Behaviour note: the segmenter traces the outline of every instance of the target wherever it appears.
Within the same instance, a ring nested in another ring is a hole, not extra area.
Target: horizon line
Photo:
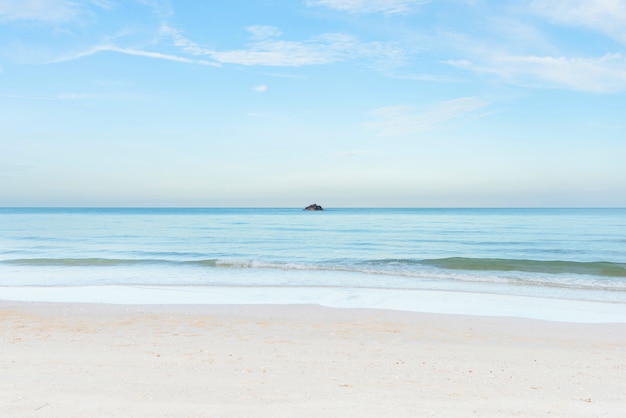
[[[16,205],[14,206],[0,206],[0,209],[161,209],[165,210],[182,209],[180,210],[191,209],[201,210],[208,209],[304,209],[304,207],[296,206],[76,206],[70,205],[50,206],[46,205],[42,206],[28,206]],[[322,206],[324,210],[341,209],[514,209],[615,209],[626,209],[626,207],[620,206],[334,206],[330,207]]]

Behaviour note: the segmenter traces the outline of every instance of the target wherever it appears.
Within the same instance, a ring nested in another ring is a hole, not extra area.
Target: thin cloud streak
[[[108,10],[113,10],[115,7],[115,1],[111,0],[91,0],[92,3],[97,6],[103,9]]]
[[[0,97],[4,98],[20,100],[49,101],[68,101],[85,100],[102,98],[107,96],[101,94],[83,93],[61,93],[56,95],[50,96],[17,95],[11,94],[0,94]]]
[[[380,13],[391,14],[405,14],[409,13],[418,6],[429,2],[429,0],[306,0],[305,5],[309,7],[317,7],[322,6],[337,10],[354,14]]]
[[[172,38],[174,45],[180,48],[185,52],[195,56],[207,56],[220,63],[252,66],[296,67],[310,65],[323,65],[366,57],[383,60],[391,63],[400,62],[403,58],[404,51],[400,50],[395,45],[379,42],[361,42],[356,37],[341,33],[326,33],[301,41],[291,41],[275,39],[282,34],[276,27],[256,25],[245,28],[251,35],[250,45],[245,49],[220,51],[203,47],[183,36],[180,31],[167,25],[162,25],[161,33]]]
[[[259,25],[255,25],[245,28],[251,35],[254,40],[263,40],[280,36],[282,33],[279,29],[273,26]]]
[[[58,58],[50,63],[58,63],[75,60],[96,54],[102,52],[115,52],[128,55],[144,57],[178,62],[182,63],[202,65],[218,67],[220,63],[211,62],[204,60],[199,60],[182,57],[174,55],[136,49],[130,48],[124,48],[107,45],[100,45],[78,53]]]
[[[68,61],[107,51],[123,54],[183,63],[216,67],[222,64],[275,67],[295,67],[330,64],[351,61],[384,73],[390,77],[439,82],[458,82],[461,76],[446,76],[423,74],[399,76],[395,70],[408,62],[408,58],[419,53],[406,42],[361,41],[355,36],[343,33],[325,33],[302,40],[282,40],[280,28],[267,25],[252,25],[245,28],[250,34],[248,45],[230,50],[207,48],[183,36],[181,31],[163,23],[158,32],[180,49],[178,54],[153,46],[154,51],[113,45],[110,38],[104,43],[75,54],[62,56],[51,62]],[[620,53],[611,53],[598,57],[561,56],[537,49],[509,51],[506,43],[485,44],[484,39],[470,40],[460,35],[441,44],[444,48],[457,49],[461,56],[457,59],[439,61],[454,67],[499,78],[509,83],[533,88],[558,88],[592,92],[614,92],[626,90],[626,61]],[[590,28],[626,43],[626,3],[614,0],[525,0],[526,11],[555,23]],[[74,19],[94,6],[103,10],[112,10],[117,6],[113,0],[93,0],[83,3],[67,0],[28,0],[13,2],[0,0],[0,20],[26,19],[61,22]],[[307,7],[326,7],[351,13],[405,13],[429,1],[423,0],[304,0]],[[489,19],[508,31],[509,36],[529,44],[537,44],[547,42],[534,25],[522,23],[513,18],[493,18]],[[163,10],[166,17],[172,8],[160,0],[139,0],[142,4],[156,10]]]
[[[369,113],[380,120],[368,123],[367,127],[382,136],[399,136],[426,130],[446,121],[456,118],[462,115],[487,106],[487,103],[474,97],[467,97],[447,101],[436,105],[426,112],[417,112],[414,108],[407,106],[395,106],[378,108]]]
[[[303,42],[274,40],[281,33],[276,28],[265,26],[251,26],[246,29],[251,33],[253,41],[249,49],[220,51],[204,48],[181,35],[180,31],[166,25],[160,30],[163,34],[171,36],[175,46],[190,54],[197,56],[209,56],[220,63],[250,66],[258,65],[265,66],[276,66],[295,67],[305,65],[326,64],[340,60],[340,55],[348,53],[354,45],[347,37],[335,35],[335,40],[332,35],[324,35],[318,39]]]
[[[185,52],[195,56],[210,55],[214,52],[213,51],[202,47],[196,43],[191,41],[183,36],[180,31],[168,25],[163,24],[160,29],[160,34],[171,37],[175,46],[180,48]]]
[[[558,24],[585,27],[607,35],[623,43],[626,43],[626,2],[618,0],[535,0],[530,3],[529,8],[531,12],[544,17]]]
[[[601,93],[608,93],[626,90],[626,58],[620,54],[608,54],[598,58],[576,58],[541,56],[518,56],[502,54],[489,57],[485,62],[475,62],[467,60],[448,60],[447,64],[476,72],[493,74],[510,83],[522,85],[549,88],[562,88],[574,90]]]
[[[268,40],[255,43],[251,49],[213,52],[211,57],[222,63],[237,64],[248,66],[274,66],[295,67],[307,65],[315,65],[328,64],[346,60],[353,50],[353,44],[344,37],[335,41],[329,39],[325,40],[315,40],[304,42]]]
[[[78,4],[74,1],[66,0],[21,0],[17,1],[5,0],[0,2],[0,22],[17,20],[40,21],[54,23],[71,21],[79,16],[82,11]]]
[[[380,55],[382,57],[390,52],[384,45],[375,43],[362,43],[352,36],[341,34],[329,33],[304,41],[285,41],[269,38],[253,41],[248,49],[224,51],[218,51],[205,48],[185,38],[174,28],[165,25],[160,28],[160,34],[171,37],[175,46],[181,49],[185,53],[197,58],[193,58],[177,55],[134,48],[121,47],[109,44],[100,44],[76,53],[62,56],[43,63],[57,63],[71,61],[104,52],[115,52],[127,55],[144,57],[178,62],[183,63],[218,67],[222,64],[232,64],[253,66],[295,67],[309,65],[321,65],[344,61],[362,56]],[[198,59],[200,57],[207,57],[212,60]],[[274,30],[266,34],[277,34]],[[252,37],[259,39],[257,34]]]

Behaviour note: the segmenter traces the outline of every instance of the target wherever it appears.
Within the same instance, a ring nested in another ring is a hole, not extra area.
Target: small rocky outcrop
[[[312,204],[304,208],[305,211],[321,211],[323,210],[322,206],[321,206],[317,204]]]

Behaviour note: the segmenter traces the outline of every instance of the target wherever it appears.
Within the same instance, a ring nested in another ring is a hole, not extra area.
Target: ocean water
[[[591,322],[626,322],[626,209],[329,209],[315,213],[296,209],[124,209],[0,208],[0,299],[47,300],[122,303],[318,303],[323,305],[504,315],[584,320]]]

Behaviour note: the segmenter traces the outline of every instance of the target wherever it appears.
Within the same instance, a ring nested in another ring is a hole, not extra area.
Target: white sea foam
[[[431,313],[524,318],[577,323],[626,323],[626,304],[568,300],[522,296],[443,291],[417,290],[332,288],[239,287],[157,286],[85,286],[81,287],[16,287],[0,288],[0,300],[77,303],[138,304],[315,304],[338,308],[369,308]]]

